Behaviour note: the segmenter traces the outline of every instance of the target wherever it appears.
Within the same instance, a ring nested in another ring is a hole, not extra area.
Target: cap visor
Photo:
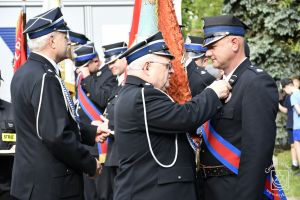
[[[204,53],[199,53],[201,54],[196,54],[196,55],[191,57],[191,59],[197,59],[202,57],[206,54]]]
[[[222,35],[220,36],[219,36],[208,38],[204,40],[204,43],[203,47],[206,47],[222,39],[228,35]]]
[[[107,59],[105,63],[105,65],[108,65],[114,62],[121,57],[120,56],[120,55],[116,56],[113,56]]]
[[[175,57],[169,52],[165,50],[166,51],[161,51],[153,52],[153,54],[163,56],[171,58],[169,59],[174,59]]]
[[[70,31],[70,28],[68,26],[65,26],[57,28],[57,30],[55,31],[62,32],[66,32]]]

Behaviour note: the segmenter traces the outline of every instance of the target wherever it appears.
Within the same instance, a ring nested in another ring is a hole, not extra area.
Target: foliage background
[[[202,30],[203,25],[202,18],[206,16],[211,16],[225,14],[231,14],[237,16],[250,27],[246,36],[248,42],[251,49],[251,61],[268,72],[274,77],[281,78],[300,74],[300,0],[213,0],[182,0],[182,10],[184,30],[184,35],[203,35]]]

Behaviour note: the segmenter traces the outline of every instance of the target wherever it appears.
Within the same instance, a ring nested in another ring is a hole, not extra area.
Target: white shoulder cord
[[[56,75],[55,76],[58,80],[60,84],[61,88],[65,103],[66,109],[70,111],[71,115],[75,122],[77,122],[75,109],[72,108],[72,105],[69,105],[73,102],[68,103],[68,100],[66,94],[64,90],[65,87],[62,82],[60,78]],[[42,79],[41,91],[40,96],[39,104],[37,114],[36,123],[36,127],[37,135],[42,141],[42,138],[39,133],[39,123],[38,125],[40,110],[42,102],[43,94],[44,87],[45,77],[47,74],[48,73],[44,73]],[[78,123],[77,123],[78,127],[79,127]]]
[[[42,141],[42,138],[39,133],[39,122],[38,124],[40,111],[42,101],[44,86],[45,77],[47,73],[44,73],[42,78],[42,82],[40,96],[39,104],[37,114],[36,123],[36,127],[37,135]]]
[[[167,165],[162,164],[156,157],[153,151],[152,147],[149,133],[148,128],[147,120],[146,109],[144,93],[144,88],[142,88],[142,98],[143,104],[144,116],[145,126],[147,138],[148,143],[150,152],[151,152],[152,157],[153,157],[157,164],[164,168],[169,168],[174,166],[177,159],[178,153],[178,142],[177,140],[178,136],[176,133],[175,142],[175,154],[174,159],[171,164]]]

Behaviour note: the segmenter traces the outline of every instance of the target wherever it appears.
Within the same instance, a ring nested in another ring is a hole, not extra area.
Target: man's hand
[[[101,142],[101,143],[105,142],[106,138],[111,134],[111,130],[108,127],[109,120],[108,120],[102,116],[101,117],[102,121],[92,121],[92,123],[90,124],[97,126],[97,132],[95,140],[97,142]]]
[[[85,77],[90,76],[90,72],[88,68],[89,67],[80,67],[76,69],[76,73],[79,74],[81,73],[83,78],[87,78]]]
[[[102,164],[100,163],[101,162],[96,159],[96,171],[94,176],[90,177],[90,178],[94,179],[101,174],[102,170]]]
[[[210,85],[207,87],[213,89],[214,91],[220,99],[226,99],[229,95],[231,88],[231,87],[227,81],[223,80],[219,80],[215,81]]]

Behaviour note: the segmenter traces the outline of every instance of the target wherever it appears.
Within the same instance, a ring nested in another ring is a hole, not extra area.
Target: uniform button
[[[206,151],[202,150],[200,151],[203,153]]]
[[[69,173],[71,171],[68,169],[67,168],[66,173]]]
[[[178,176],[179,181],[181,179],[183,178],[180,176]]]

